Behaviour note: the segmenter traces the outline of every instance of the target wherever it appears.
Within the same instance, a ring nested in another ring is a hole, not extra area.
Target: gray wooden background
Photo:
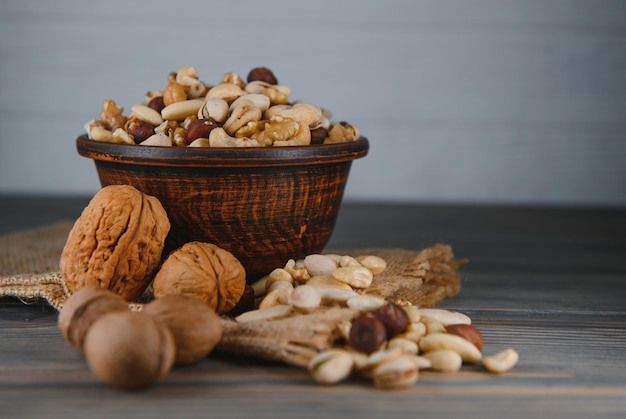
[[[293,87],[293,98],[315,103],[333,111],[335,119],[356,123],[372,145],[370,155],[354,163],[346,195],[346,200],[581,205],[626,206],[626,2],[618,0],[458,0],[409,1],[319,0],[312,2],[261,0],[222,1],[59,1],[0,0],[0,193],[82,194],[95,192],[99,186],[92,162],[76,155],[74,139],[83,132],[83,124],[98,115],[103,98],[111,98],[128,108],[148,90],[165,87],[167,74],[186,64],[195,66],[205,82],[217,82],[225,72],[236,71],[244,75],[255,65],[272,67],[282,83]]]

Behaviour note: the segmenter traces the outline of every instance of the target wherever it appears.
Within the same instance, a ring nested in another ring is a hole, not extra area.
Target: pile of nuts
[[[178,295],[172,295],[156,299],[145,305],[141,312],[132,312],[128,304],[120,295],[98,286],[85,286],[74,293],[67,299],[58,317],[58,326],[67,341],[84,352],[87,363],[96,376],[115,387],[132,390],[145,387],[166,376],[174,365],[188,365],[199,361],[207,356],[221,339],[222,331],[221,321],[218,315],[204,303],[196,299]]]
[[[356,310],[359,314],[350,321],[341,322],[337,326],[338,339],[332,347],[311,359],[308,368],[314,380],[321,384],[333,384],[343,381],[355,373],[371,378],[375,386],[381,388],[399,388],[413,385],[418,379],[420,370],[427,369],[432,371],[449,373],[459,371],[463,364],[481,364],[491,373],[502,373],[511,370],[518,361],[518,354],[513,348],[482,358],[483,339],[479,330],[471,325],[471,319],[463,313],[433,308],[419,308],[407,302],[401,306],[377,296],[366,294],[376,274],[383,272],[387,264],[384,259],[371,255],[352,257],[348,255],[314,254],[297,261],[289,260],[284,268],[278,268],[252,285],[259,307],[235,317],[240,322],[276,319],[298,313],[310,313],[322,306],[345,306]]]
[[[245,81],[237,72],[226,72],[218,84],[209,85],[200,80],[196,68],[184,65],[176,72],[169,73],[167,85],[162,89],[147,92],[143,101],[132,106],[132,112],[127,116],[123,116],[124,109],[108,98],[103,103],[100,119],[89,121],[85,126],[89,138],[96,141],[157,146],[198,147],[254,147],[285,146],[338,143],[352,141],[359,137],[359,130],[354,126],[345,122],[332,123],[329,112],[313,104],[290,101],[291,88],[278,82],[272,71],[264,67],[258,67],[250,70]]]
[[[456,372],[465,364],[482,364],[489,372],[502,373],[514,367],[518,359],[517,351],[510,349],[482,358],[482,334],[465,314],[446,310],[419,308],[407,302],[395,303],[376,295],[372,286],[376,276],[387,270],[387,261],[375,255],[312,254],[297,260],[292,259],[251,285],[246,284],[245,270],[235,256],[212,243],[190,242],[175,250],[161,263],[161,255],[170,225],[166,213],[158,201],[129,186],[111,185],[98,192],[74,224],[62,253],[60,264],[67,290],[71,293],[59,315],[58,324],[63,335],[70,344],[84,351],[88,365],[98,377],[114,386],[127,389],[142,388],[164,377],[173,366],[194,363],[206,357],[222,338],[222,324],[219,315],[234,315],[237,322],[263,321],[314,312],[328,306],[347,307],[355,313],[351,321],[338,321],[333,346],[310,359],[308,367],[313,379],[322,384],[338,383],[355,373],[371,378],[376,386],[382,388],[406,387],[416,382],[422,369],[444,372]],[[131,311],[128,304],[141,294],[151,281],[155,298],[139,312]]]

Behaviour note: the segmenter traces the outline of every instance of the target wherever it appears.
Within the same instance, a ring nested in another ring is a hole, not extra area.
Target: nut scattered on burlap
[[[353,309],[335,307],[318,310],[310,314],[301,314],[277,320],[238,323],[231,319],[223,318],[223,337],[216,350],[220,352],[272,360],[299,366],[305,365],[312,356],[331,346],[336,338],[336,326],[340,321],[353,318],[357,314]],[[68,297],[59,268],[59,261],[62,250],[73,222],[61,222],[52,225],[0,237],[0,297],[9,296],[18,298],[25,303],[44,300],[59,311]],[[365,292],[399,303],[410,303],[417,306],[430,307],[447,298],[455,296],[460,291],[460,276],[458,269],[465,261],[455,260],[450,246],[439,244],[419,251],[399,249],[342,249],[340,253],[355,256],[366,254],[374,254],[386,260],[388,265],[385,271],[375,277],[373,283]],[[152,298],[150,287],[139,300],[130,304],[132,309],[139,311]]]

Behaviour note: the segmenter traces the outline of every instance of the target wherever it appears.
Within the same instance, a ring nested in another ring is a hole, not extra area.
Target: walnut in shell
[[[75,223],[69,235],[61,255],[60,266],[66,287],[70,293],[88,285],[96,285],[115,292],[128,301],[134,300],[142,294],[159,265],[166,237],[170,229],[170,223],[166,213],[157,198],[144,194],[131,186],[121,185],[111,185],[103,188],[94,196]]]
[[[206,303],[217,312],[221,314],[229,311],[234,308],[243,294],[246,283],[246,276],[245,269],[233,254],[213,244],[194,241],[187,243],[169,255],[154,278],[153,285],[155,299],[168,295],[183,295],[196,298]]]

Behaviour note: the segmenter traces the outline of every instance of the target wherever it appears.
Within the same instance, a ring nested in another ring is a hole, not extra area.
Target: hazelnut
[[[175,361],[176,349],[173,335],[167,327],[147,314],[130,312],[115,312],[104,315],[92,325],[85,338],[84,347],[86,360],[93,373],[104,381],[116,387],[129,390],[143,388],[164,377],[171,369]]]
[[[249,83],[253,81],[262,81],[272,85],[279,84],[273,72],[269,69],[265,67],[257,67],[250,70],[247,76],[247,82]]]
[[[386,341],[387,334],[383,323],[374,316],[368,313],[364,313],[353,319],[350,330],[349,339],[349,343],[351,347],[357,350],[368,354],[374,352],[380,348]]]
[[[473,344],[481,351],[483,346],[483,338],[481,333],[478,329],[473,326],[466,324],[453,324],[445,326],[445,331],[449,333],[454,334],[463,338],[467,340]]]
[[[211,118],[202,119],[198,119],[190,123],[187,129],[187,142],[188,144],[198,138],[209,138],[209,134],[213,128],[218,126],[217,122]]]
[[[180,365],[190,364],[200,361],[209,354],[221,339],[222,329],[220,318],[214,311],[201,301],[190,297],[175,295],[169,295],[152,301],[144,306],[143,312],[153,317],[169,328],[173,335],[176,346],[176,355],[175,364]]]
[[[116,311],[129,311],[129,307],[127,302],[122,297],[115,293],[98,286],[87,286],[78,290],[69,297],[64,304],[58,316],[58,326],[65,339],[73,346],[82,349],[85,337],[92,324],[105,314]]]
[[[319,127],[310,131],[311,133],[311,144],[323,144],[324,140],[328,137],[328,131],[327,129],[323,127]]]
[[[375,311],[374,314],[381,322],[384,326],[388,338],[390,338],[405,331],[410,323],[408,315],[402,307],[392,302],[387,302],[387,303]]]
[[[174,103],[183,101],[187,100],[187,94],[185,90],[184,86],[174,81],[169,83],[164,90],[163,95],[163,100],[166,107]]]
[[[148,102],[147,106],[151,108],[160,113],[161,111],[165,106],[164,100],[163,96],[155,96]]]
[[[150,124],[137,118],[130,118],[127,122],[124,128],[129,134],[133,136],[135,144],[139,144],[151,136],[155,133],[154,127]]]

